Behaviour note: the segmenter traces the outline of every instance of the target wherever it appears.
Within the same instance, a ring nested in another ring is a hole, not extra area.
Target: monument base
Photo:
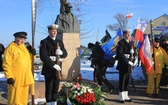
[[[80,38],[79,34],[75,33],[63,33],[62,35],[62,39],[66,50],[67,50],[68,55],[62,62],[62,80],[73,80],[77,78],[80,72],[80,58],[78,48],[79,50],[80,44]]]

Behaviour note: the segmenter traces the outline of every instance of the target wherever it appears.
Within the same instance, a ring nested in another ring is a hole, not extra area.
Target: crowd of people
[[[119,100],[121,103],[128,102],[132,102],[128,95],[128,87],[130,79],[130,76],[132,72],[131,68],[137,65],[137,64],[134,63],[135,59],[132,62],[130,59],[130,54],[133,53],[133,57],[135,58],[139,58],[137,53],[138,52],[134,51],[136,46],[135,46],[133,41],[128,39],[130,39],[130,31],[128,30],[124,30],[123,33],[123,38],[119,40],[116,49],[116,53],[115,60],[118,60],[118,63],[116,69],[119,70]],[[155,36],[153,45],[151,45],[151,51],[152,59],[155,63],[152,67],[150,71],[151,72],[146,72],[148,78],[148,82],[146,92],[147,96],[151,96],[155,94],[155,95],[159,94],[159,85],[162,73],[162,71],[165,65],[167,65],[168,60],[168,56],[166,52],[168,51],[168,45],[167,47],[168,41],[168,37],[166,36],[165,36],[161,38],[156,37]],[[104,53],[100,47],[101,45],[101,43],[97,44],[97,41],[94,45],[94,43],[88,43],[88,47],[92,52],[91,56],[87,59],[91,60],[91,67],[94,68],[93,77],[95,82],[102,86],[102,82],[103,82],[106,84],[110,91],[115,89],[113,85],[107,82],[105,82],[102,80],[104,79],[107,81],[108,81],[104,73],[105,73],[108,66],[106,65],[107,63],[105,59],[103,58],[104,54]],[[154,81],[155,76],[156,74],[156,85]],[[155,53],[155,54],[153,54],[153,50]],[[155,90],[155,85],[156,87],[156,89]],[[155,65],[155,69],[154,67]]]
[[[28,100],[28,95],[30,86],[35,84],[33,77],[31,69],[32,63],[32,57],[34,57],[35,59],[36,51],[26,40],[27,38],[27,32],[17,32],[12,35],[16,38],[5,48],[2,43],[0,46],[1,61],[2,59],[2,54],[4,55],[3,59],[3,63],[1,65],[1,71],[4,71],[8,86],[8,104],[10,105],[14,103],[17,104],[26,104]],[[91,56],[87,59],[91,60],[91,66],[94,70],[93,75],[94,79],[93,81],[97,83],[102,89],[102,82],[107,86],[109,90],[108,94],[112,93],[116,88],[113,84],[109,82],[105,75],[107,68],[113,66],[116,60],[119,60],[116,68],[119,72],[119,100],[121,103],[128,102],[132,102],[131,98],[128,95],[128,87],[130,79],[131,71],[130,67],[134,67],[135,66],[134,62],[129,59],[131,53],[135,53],[132,48],[134,42],[129,40],[130,35],[130,31],[126,30],[123,33],[122,39],[118,41],[116,48],[116,55],[117,56],[113,57],[113,62],[109,62],[113,64],[109,66],[109,63],[104,57],[104,52],[101,47],[102,46],[100,42],[92,43],[88,43],[88,47],[92,52]],[[43,63],[42,74],[45,78],[45,96],[47,105],[57,105],[57,97],[56,97],[59,88],[60,80],[57,76],[57,71],[61,72],[61,61],[58,65],[56,62],[56,54],[63,58],[67,57],[68,53],[65,48],[63,41],[56,37],[57,33],[58,25],[54,24],[48,26],[48,36],[40,42],[40,57]],[[152,58],[155,63],[151,68],[150,72],[147,72],[148,78],[148,82],[146,92],[149,97],[155,94],[159,94],[159,85],[162,73],[162,69],[165,65],[168,65],[168,57],[166,47],[168,40],[162,38],[162,39],[155,37],[154,42],[151,46],[151,52]],[[154,79],[156,74],[156,85],[154,84]],[[59,46],[58,50],[56,46],[58,42]],[[135,58],[135,56],[137,55],[133,54]]]
[[[28,98],[30,86],[33,86],[35,82],[33,77],[32,70],[32,60],[36,58],[36,52],[35,48],[32,47],[29,42],[26,42],[27,37],[27,33],[23,31],[22,31],[12,34],[16,38],[5,48],[2,43],[1,45],[0,43],[0,48],[1,60],[2,58],[2,54],[4,55],[3,57],[3,61],[1,65],[2,71],[4,71],[5,76],[7,80],[7,89],[8,91],[7,95],[8,105],[26,105],[28,102]],[[67,52],[64,46],[63,41],[56,38],[57,33],[58,25],[54,24],[47,26],[48,30],[48,34],[49,34],[45,39],[41,40],[40,45],[40,58],[43,62],[42,75],[44,75],[45,79],[45,96],[47,105],[57,105],[57,98],[56,96],[58,92],[60,81],[58,77],[58,72],[61,72],[61,61],[58,63],[56,63],[56,55],[60,55],[60,58],[64,58],[67,56]],[[34,94],[32,89],[32,94]],[[58,44],[58,49],[57,47]]]

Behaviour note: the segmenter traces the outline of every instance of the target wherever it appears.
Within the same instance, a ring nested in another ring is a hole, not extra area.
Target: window
[[[161,23],[162,26],[166,25],[166,22],[165,21]]]

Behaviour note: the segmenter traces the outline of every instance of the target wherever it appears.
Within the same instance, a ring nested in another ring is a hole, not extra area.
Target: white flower
[[[88,89],[88,92],[91,93],[92,91],[92,89]]]
[[[83,94],[83,91],[80,91],[80,94]]]
[[[82,88],[77,88],[77,90],[80,90]]]
[[[86,93],[88,91],[84,90],[83,93]]]
[[[78,93],[76,94],[79,96],[82,94]]]
[[[77,93],[77,91],[74,91],[74,93]]]

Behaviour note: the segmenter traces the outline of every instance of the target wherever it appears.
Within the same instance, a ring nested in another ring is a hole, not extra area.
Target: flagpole
[[[131,14],[128,6],[127,9],[127,15],[130,15],[128,17],[126,16],[128,19],[128,20],[127,27],[128,25],[127,29],[131,30],[130,19],[131,17],[132,19],[132,12]]]
[[[127,14],[129,14],[129,7],[127,7]],[[128,28],[129,26],[129,17],[128,19]]]
[[[34,49],[34,41],[35,31],[36,17],[36,12],[37,0],[32,0],[32,46]],[[35,84],[36,83],[32,84],[31,88],[31,92],[32,98],[31,96],[32,100],[32,105],[34,105],[35,91],[34,87],[36,86],[34,86]],[[32,56],[32,69],[33,79],[34,77],[34,56]]]
[[[150,24],[151,34],[152,40],[153,50],[153,54],[154,68],[154,89],[155,99],[157,97],[156,88],[156,70],[155,61],[155,57],[154,44],[154,35],[152,29],[153,31],[153,25],[152,20],[150,20]]]

